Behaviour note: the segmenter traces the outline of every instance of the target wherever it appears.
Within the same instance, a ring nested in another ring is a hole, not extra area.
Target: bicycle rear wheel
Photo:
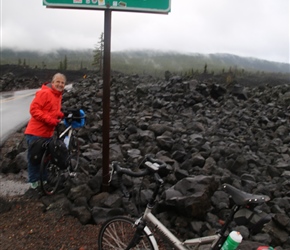
[[[69,167],[70,171],[75,172],[77,171],[79,164],[79,142],[77,136],[73,135],[72,135],[70,139],[68,150],[69,150]]]
[[[42,158],[40,168],[40,181],[41,187],[43,191],[46,195],[50,195],[54,194],[57,190],[59,186],[61,178],[61,171],[59,167],[52,163],[51,158],[51,156],[48,150],[46,150]]]
[[[100,230],[98,240],[98,244],[99,250],[125,250],[128,245],[132,239],[136,230],[133,220],[127,217],[119,216],[120,217],[115,217],[108,220],[103,224]],[[143,232],[143,236],[139,243],[135,247],[130,249],[139,250],[149,249],[154,250],[158,249],[154,236],[150,233],[144,230]]]

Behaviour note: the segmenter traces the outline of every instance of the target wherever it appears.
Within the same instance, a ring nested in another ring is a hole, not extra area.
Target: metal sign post
[[[110,115],[110,84],[111,62],[111,10],[120,11],[125,11],[140,12],[151,13],[168,14],[170,11],[170,0],[124,0],[120,1],[112,0],[43,0],[43,4],[48,8],[84,9],[105,10],[104,31],[104,38],[103,81],[103,158],[102,191],[109,191],[109,180],[110,176],[109,169],[110,157],[109,151]]]
[[[107,9],[105,11],[104,34],[104,44],[103,79],[103,157],[102,190],[107,192],[109,188],[109,179],[110,175],[109,170],[109,166],[110,162],[109,157],[109,144],[110,122],[110,74],[111,68],[110,64],[111,56],[111,10]]]

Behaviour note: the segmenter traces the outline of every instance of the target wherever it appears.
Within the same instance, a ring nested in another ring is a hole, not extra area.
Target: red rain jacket
[[[61,118],[63,115],[61,111],[62,92],[60,92],[52,88],[51,84],[43,84],[41,90],[37,91],[35,97],[32,102],[30,106],[30,110],[31,118],[29,121],[24,134],[28,134],[47,138],[52,137],[54,132],[55,125],[50,124],[55,122],[55,120]]]

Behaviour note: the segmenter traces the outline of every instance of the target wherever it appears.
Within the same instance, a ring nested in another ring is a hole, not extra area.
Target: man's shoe
[[[38,181],[30,183],[30,187],[33,189],[37,189],[39,185]]]

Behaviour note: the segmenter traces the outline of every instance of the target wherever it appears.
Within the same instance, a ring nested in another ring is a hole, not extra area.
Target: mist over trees
[[[163,76],[166,70],[173,72],[193,75],[202,73],[213,74],[219,74],[225,72],[237,72],[242,73],[246,71],[262,74],[265,73],[276,73],[290,75],[290,65],[286,63],[280,63],[252,58],[247,58],[229,54],[211,54],[207,55],[199,54],[184,54],[173,52],[165,52],[149,50],[142,51],[129,51],[111,52],[111,69],[117,71],[129,74],[149,74],[157,76]],[[80,50],[70,50],[62,49],[54,51],[50,53],[45,53],[34,51],[15,51],[11,49],[2,49],[1,60],[1,64],[8,64],[21,65],[26,67],[42,69],[91,70],[102,71],[103,49],[104,44],[103,39],[103,34],[101,34],[99,42],[94,49]]]

